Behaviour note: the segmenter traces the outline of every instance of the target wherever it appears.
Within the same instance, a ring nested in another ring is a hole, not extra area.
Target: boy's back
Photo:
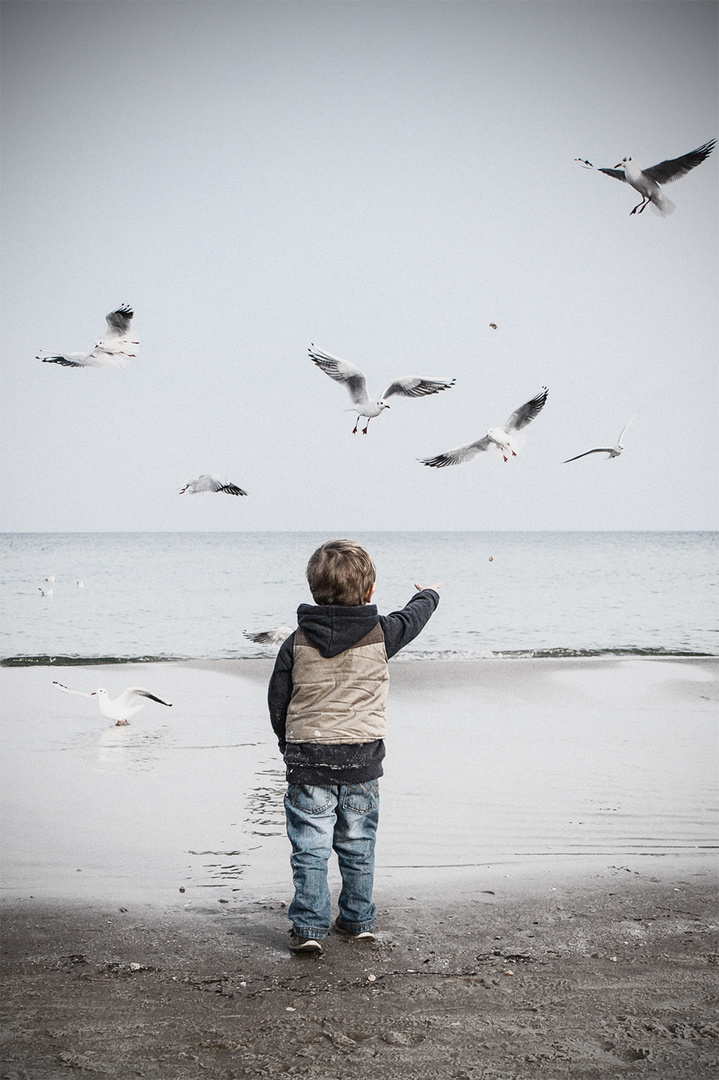
[[[434,589],[416,593],[403,610],[381,617],[375,604],[352,606],[302,604],[298,610],[298,629],[283,643],[277,658],[268,693],[271,720],[287,767],[287,780],[303,783],[355,783],[381,777],[386,729],[385,708],[389,679],[387,661],[418,635],[440,601]]]

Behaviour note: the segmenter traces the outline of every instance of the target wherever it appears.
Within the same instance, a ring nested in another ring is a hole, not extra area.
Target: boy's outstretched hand
[[[443,582],[438,582],[430,586],[423,586],[415,582],[414,587],[418,590],[416,591],[421,591],[425,588],[430,588],[437,592],[440,588]]]

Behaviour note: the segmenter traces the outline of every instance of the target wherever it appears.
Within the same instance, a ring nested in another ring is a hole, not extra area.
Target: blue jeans
[[[287,833],[292,846],[291,863],[295,893],[287,913],[299,937],[323,938],[331,927],[331,903],[327,877],[328,861],[334,848],[343,882],[338,902],[340,921],[345,928],[354,933],[372,930],[377,908],[372,901],[375,839],[379,814],[379,785],[377,779],[360,784],[324,786],[289,784],[285,798]]]

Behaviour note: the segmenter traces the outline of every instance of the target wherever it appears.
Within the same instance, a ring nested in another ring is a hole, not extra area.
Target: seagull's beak
[[[91,692],[90,696],[96,696],[97,692]]]
[[[619,162],[615,167],[616,169],[623,168],[624,168],[624,162]]]

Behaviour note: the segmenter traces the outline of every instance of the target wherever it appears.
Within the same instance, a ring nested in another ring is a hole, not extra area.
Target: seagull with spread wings
[[[363,372],[351,363],[331,354],[316,349],[312,344],[308,351],[311,360],[332,379],[346,386],[354,406],[352,410],[358,413],[353,433],[357,433],[360,417],[367,417],[367,423],[362,430],[362,434],[367,434],[369,422],[385,409],[390,408],[385,399],[394,395],[414,398],[428,396],[452,387],[456,380],[449,382],[412,376],[401,377],[392,381],[378,400],[371,400],[368,394],[366,378]]]
[[[88,697],[96,696],[102,715],[116,722],[116,726],[123,726],[129,723],[128,718],[144,706],[147,698],[168,707],[173,706],[145,689],[135,687],[127,689],[115,699],[110,699],[106,688],[87,693],[69,688],[55,680],[53,684],[61,691],[65,693]]]
[[[281,625],[268,631],[254,632],[244,631],[244,636],[255,643],[263,645],[267,645],[279,647],[293,631],[291,626]]]
[[[629,184],[637,190],[642,197],[642,202],[633,208],[629,215],[642,212],[650,203],[654,210],[663,216],[667,216],[674,211],[675,206],[666,196],[660,186],[682,177],[705,160],[713,150],[716,140],[711,140],[692,151],[676,159],[669,159],[643,170],[637,165],[631,157],[626,157],[614,168],[598,168],[599,171]],[[590,168],[596,168],[585,159],[576,158],[584,165]]]
[[[625,433],[635,417],[632,417],[623,428],[614,447],[597,447],[569,459],[565,459],[565,463],[577,460],[582,457],[597,453],[606,453],[608,456],[607,460],[615,458],[623,454],[624,448],[622,441]]]
[[[508,462],[508,455],[517,456],[518,448],[510,433],[524,428],[538,415],[547,400],[548,390],[544,386],[538,394],[514,411],[502,425],[489,429],[483,438],[455,449],[428,459],[420,459],[423,465],[438,468],[459,464],[470,460],[479,453],[496,447],[501,451],[504,461]]]
[[[237,496],[246,496],[248,493],[223,477],[216,474],[204,474],[195,479],[190,481],[178,492],[181,494],[188,492],[192,494],[208,492],[214,493],[219,492]]]
[[[138,341],[130,338],[129,333],[134,311],[125,304],[106,316],[107,329],[105,335],[98,340],[90,353],[73,352],[49,355],[39,353],[36,358],[44,362],[50,362],[69,367],[123,367],[137,355]]]

